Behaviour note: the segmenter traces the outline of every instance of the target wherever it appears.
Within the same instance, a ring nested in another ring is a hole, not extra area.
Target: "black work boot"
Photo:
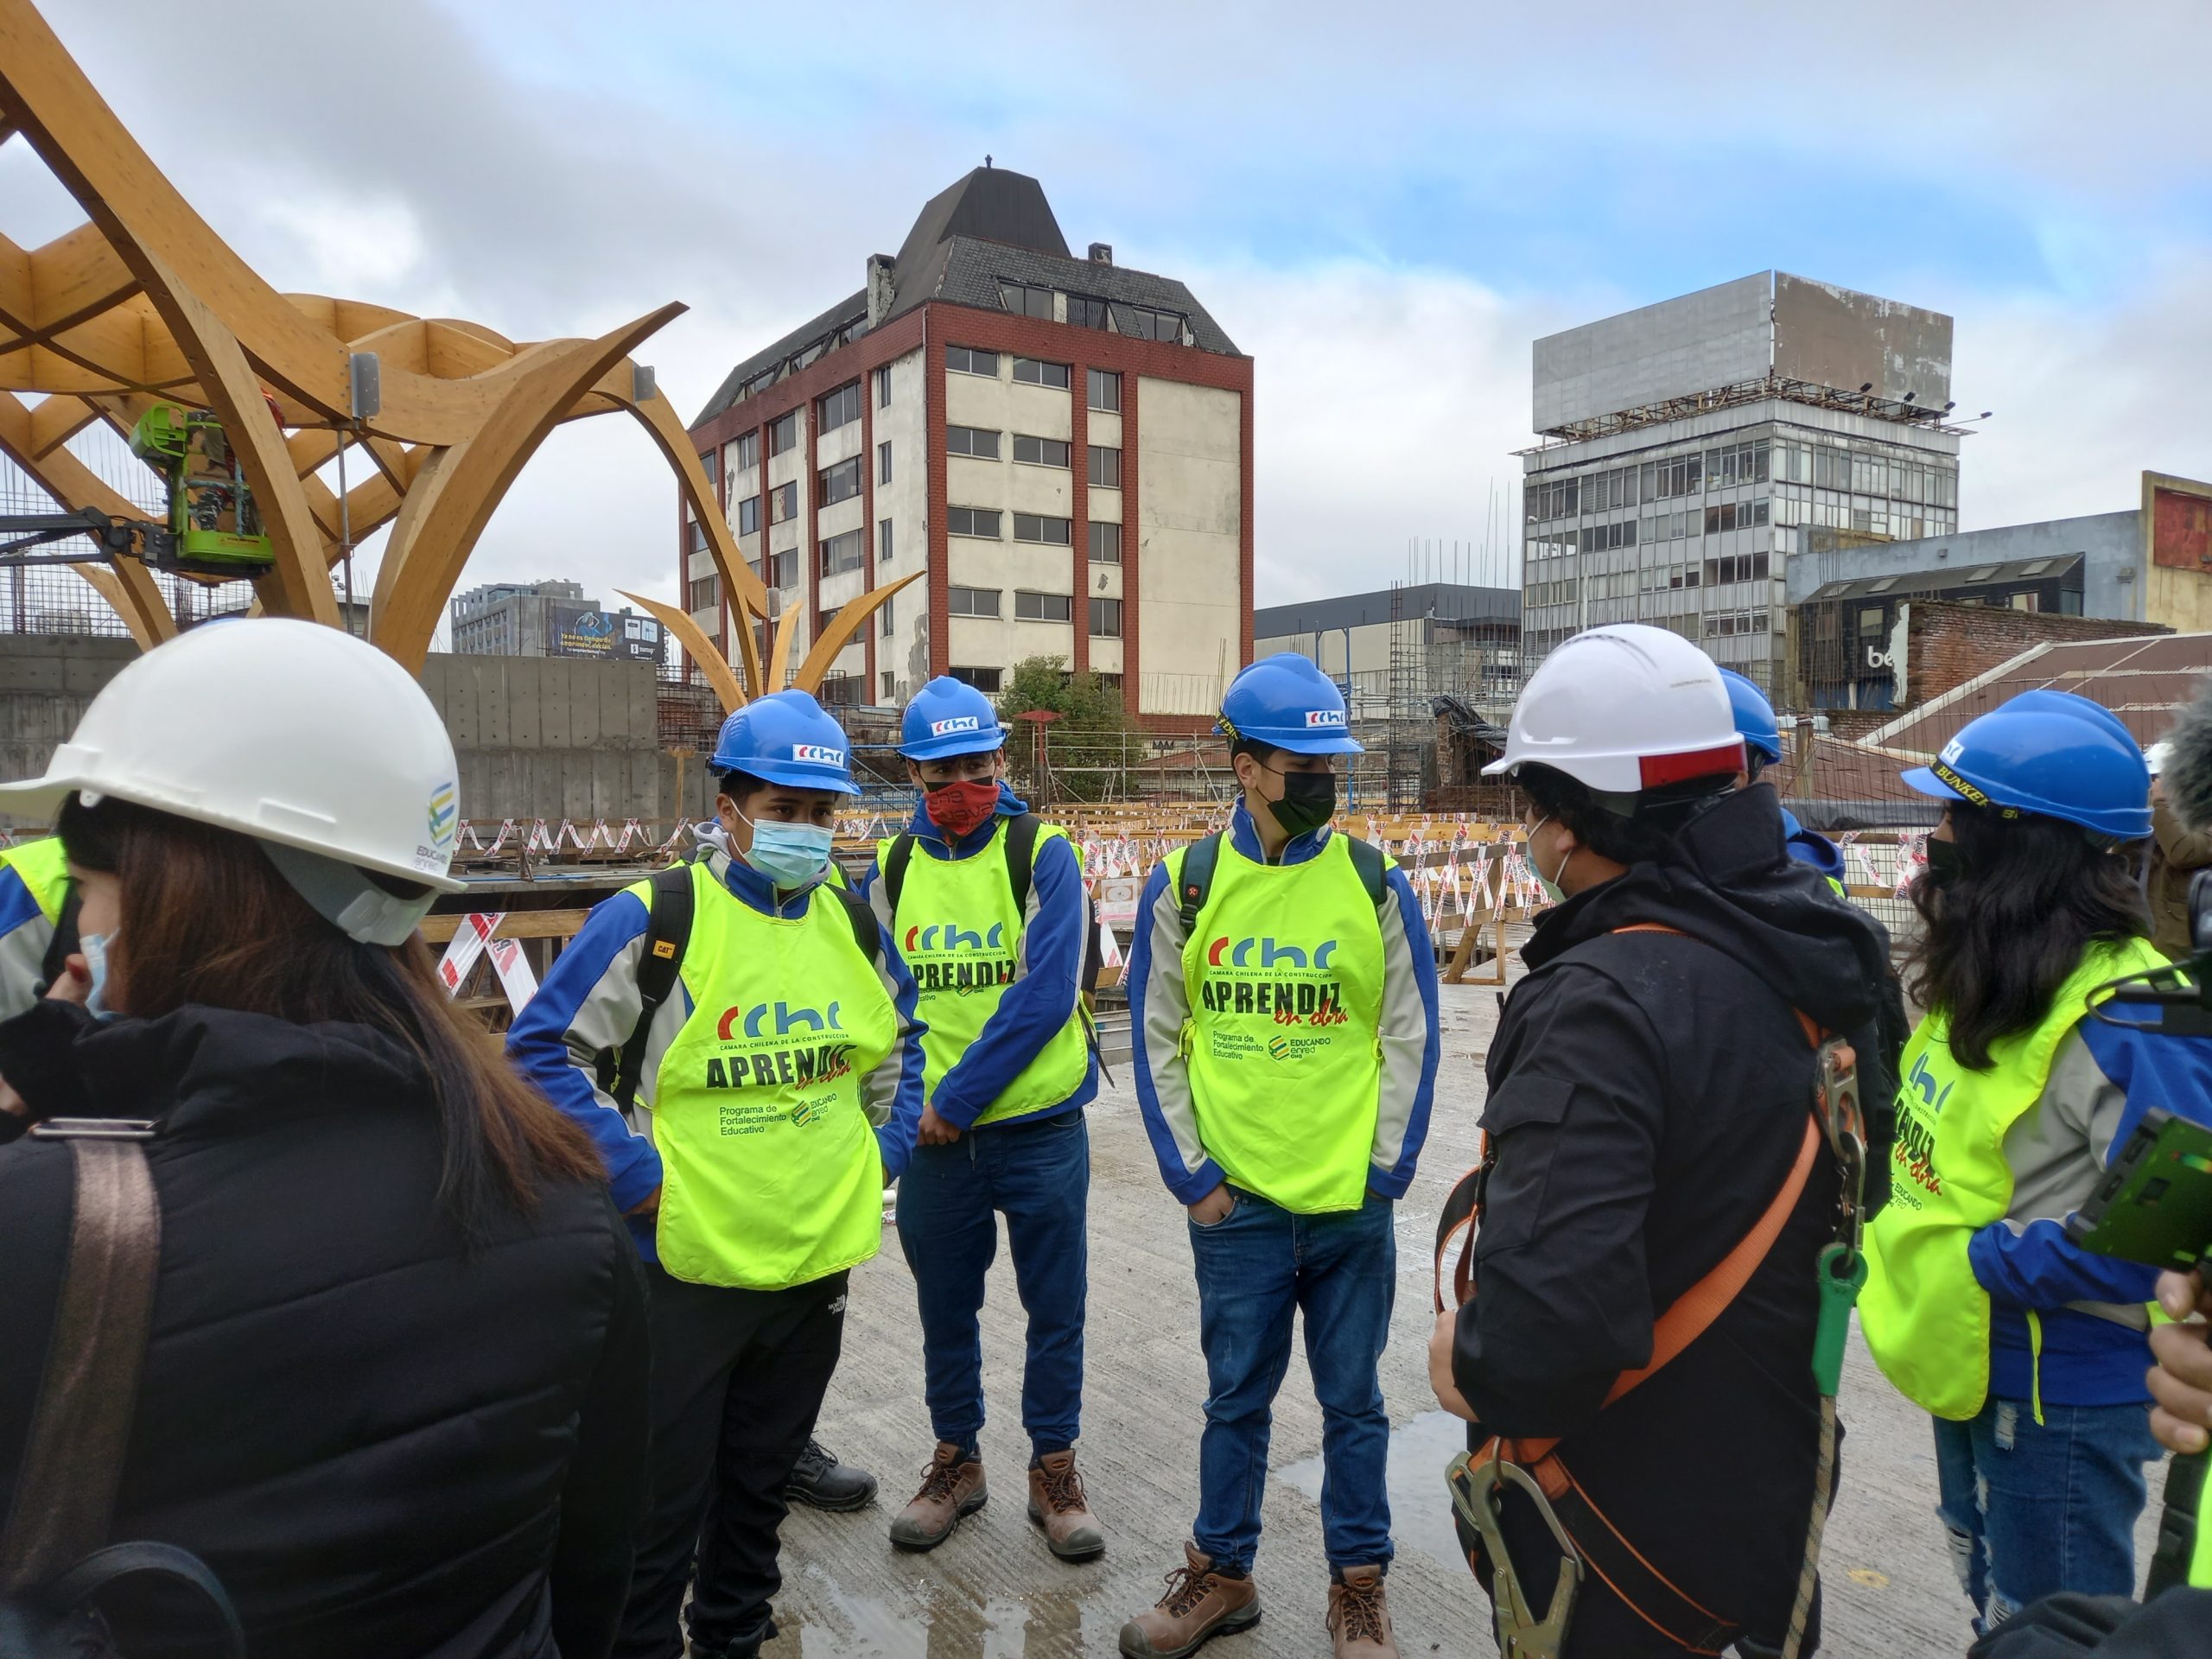
[[[848,1512],[867,1507],[877,1496],[878,1482],[874,1476],[862,1470],[841,1464],[834,1454],[817,1441],[809,1440],[785,1489],[787,1498],[828,1512]]]

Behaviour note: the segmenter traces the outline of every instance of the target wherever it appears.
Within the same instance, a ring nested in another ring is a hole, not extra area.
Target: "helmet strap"
[[[435,899],[435,892],[427,890],[417,899],[392,894],[356,867],[336,859],[262,839],[258,844],[282,877],[315,912],[355,941],[397,948],[414,934]]]

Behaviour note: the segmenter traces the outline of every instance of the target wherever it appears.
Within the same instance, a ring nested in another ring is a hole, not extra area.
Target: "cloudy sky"
[[[1966,448],[1961,490],[1965,527],[2133,506],[2142,467],[2212,477],[2212,138],[2200,85],[2212,14],[2199,0],[2113,7],[1971,0],[1817,8],[1732,4],[1205,4],[760,7],[674,0],[380,0],[366,7],[204,0],[187,35],[158,0],[43,0],[48,17],[143,142],[207,219],[276,284],[480,321],[518,339],[601,332],[672,298],[692,308],[641,353],[689,419],[734,362],[860,285],[864,255],[896,249],[921,201],[989,154],[1042,180],[1071,245],[1109,240],[1121,263],[1183,277],[1257,365],[1257,527],[1261,603],[1370,586],[1402,569],[1412,537],[1476,543],[1529,432],[1530,340],[1560,327],[1773,266],[1948,312],[1957,319],[1954,392],[1963,410],[1996,412]],[[606,418],[563,428],[524,474],[481,542],[467,579],[575,575],[594,588],[673,594],[672,485],[635,426]],[[35,245],[79,217],[17,142],[0,149],[0,229]]]

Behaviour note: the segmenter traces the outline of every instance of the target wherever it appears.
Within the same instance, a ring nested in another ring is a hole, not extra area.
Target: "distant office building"
[[[1637,620],[1672,628],[1771,690],[1787,657],[1786,571],[1815,536],[1829,543],[1944,537],[1957,526],[1959,429],[1948,423],[1952,319],[1942,315],[1771,270],[1541,339],[1534,346],[1533,423],[1547,442],[1526,453],[1523,647],[1528,667],[1583,626]]]
[[[1345,690],[1354,720],[1387,718],[1395,696],[1425,718],[1432,697],[1448,695],[1480,706],[1509,707],[1520,684],[1521,594],[1514,589],[1432,582],[1266,607],[1254,612],[1254,657],[1290,651],[1307,657]]]
[[[1902,706],[1907,681],[1910,609],[1916,601],[1959,602],[2167,627],[2183,633],[2212,630],[2212,484],[2147,472],[2141,475],[2139,505],[2132,510],[1878,544],[1831,545],[1821,536],[1791,562],[1787,578],[1793,670],[1785,681],[1811,707],[1885,709]]]
[[[528,583],[493,583],[456,596],[450,608],[452,649],[457,654],[580,657],[661,664],[664,654],[664,631],[658,620],[627,610],[610,611],[586,595],[581,583],[550,580]]]
[[[896,256],[869,256],[863,288],[734,368],[690,429],[743,555],[770,591],[774,611],[798,603],[796,660],[842,606],[882,583],[922,570],[837,657],[823,693],[828,702],[897,703],[931,675],[947,673],[995,692],[1016,660],[1052,655],[1119,688],[1140,723],[1166,731],[1203,728],[1252,641],[1252,365],[1181,283],[1118,266],[1104,243],[1073,257],[1037,180],[988,166],[968,175],[925,205]],[[680,559],[689,611],[727,653],[733,616],[699,526],[686,523]]]

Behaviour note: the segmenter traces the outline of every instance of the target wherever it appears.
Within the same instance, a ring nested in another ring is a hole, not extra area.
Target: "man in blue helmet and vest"
[[[1764,768],[1782,762],[1779,721],[1770,702],[1756,683],[1734,670],[1721,667],[1719,671],[1726,689],[1732,713],[1746,752],[1743,780],[1745,786],[1760,781]],[[1785,805],[1781,812],[1786,849],[1792,858],[1812,867],[1826,878],[1839,896],[1844,896],[1844,863],[1840,849],[1825,836],[1804,828]]]
[[[607,1163],[613,1202],[630,1217],[651,1288],[652,1490],[616,1652],[626,1659],[675,1659],[685,1650],[677,1620],[688,1584],[690,1652],[720,1659],[750,1659],[770,1636],[786,1486],[807,1444],[841,1348],[849,1271],[880,1249],[882,1187],[906,1167],[921,1109],[924,1058],[914,983],[893,943],[863,902],[826,881],[836,806],[854,793],[844,731],[809,695],[792,690],[759,698],[728,717],[710,760],[731,857],[718,873],[702,861],[677,866],[601,904],[513,1025],[509,1052],[541,1089],[591,1134]]]
[[[1056,1558],[1084,1561],[1106,1548],[1075,1466],[1084,1360],[1089,1141],[1084,1111],[1098,1084],[1082,982],[1090,915],[1078,853],[1063,830],[1039,820],[1004,783],[1003,733],[991,700],[975,688],[943,676],[928,681],[904,710],[900,750],[922,798],[906,830],[883,841],[862,889],[913,970],[926,1027],[925,1099],[916,1150],[899,1185],[899,1239],[915,1280],[924,1341],[925,1388],[937,1444],[914,1499],[890,1525],[891,1541],[909,1551],[933,1548],[988,1497],[977,1440],[984,1419],[979,1315],[1001,1214],[1027,1329],[1021,1417],[1031,1443],[1027,1509]]]
[[[1152,873],[1141,902],[1128,974],[1139,1102],[1166,1185],[1188,1210],[1209,1385],[1194,1534],[1161,1601],[1122,1627],[1120,1651],[1131,1659],[1171,1659],[1261,1616],[1251,1569],[1259,1538],[1273,1401],[1290,1361],[1294,1313],[1303,1310],[1307,1361],[1324,1418],[1323,1534],[1332,1575],[1325,1616],[1338,1659],[1396,1656],[1382,1580],[1393,1552],[1384,1475],[1389,1429],[1377,1374],[1396,1289],[1394,1208],[1412,1179],[1428,1122],[1438,1049],[1436,969],[1430,938],[1410,882],[1380,851],[1329,828],[1338,804],[1334,757],[1357,753],[1338,689],[1307,658],[1286,652],[1243,669],[1224,696],[1217,729],[1226,736],[1241,793],[1229,828],[1173,854]]]

